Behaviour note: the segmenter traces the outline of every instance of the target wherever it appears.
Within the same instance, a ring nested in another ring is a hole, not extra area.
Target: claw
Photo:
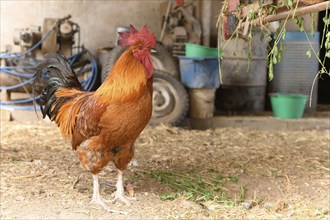
[[[114,213],[126,215],[128,215],[128,212],[111,209],[108,205],[105,204],[104,199],[101,198],[103,197],[99,197],[99,199],[97,199],[93,198],[90,202],[89,204],[94,204],[99,205],[104,209],[109,212]]]
[[[114,203],[118,200],[122,201],[124,203],[128,206],[132,205],[131,204],[130,200],[137,200],[136,198],[132,197],[126,197],[124,194],[123,180],[122,175],[122,171],[118,169],[118,175],[117,179],[116,188],[117,188],[115,192],[111,195],[113,198],[114,199],[110,200],[113,204]]]
[[[128,206],[131,206],[131,201],[134,201],[132,200],[136,201],[137,199],[133,197],[127,197],[124,195],[117,192],[119,191],[114,192],[111,196],[114,199],[110,200],[113,204],[114,203],[118,200],[122,201],[124,203]]]
[[[91,202],[90,200],[90,204],[94,204],[92,203],[99,205],[107,211],[112,213],[116,213],[121,214],[128,215],[128,212],[127,212],[116,210],[111,209],[105,202],[106,200],[102,198],[100,194],[99,193],[99,188],[98,177],[97,175],[93,175],[93,196]]]

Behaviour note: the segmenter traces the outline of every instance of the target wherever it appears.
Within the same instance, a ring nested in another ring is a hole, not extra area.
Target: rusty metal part
[[[74,34],[79,32],[79,26],[69,20],[72,16],[68,16],[62,19],[47,18],[45,19],[42,28],[42,32],[40,26],[32,26],[27,28],[21,29],[15,29],[14,40],[14,45],[21,45],[21,51],[25,51],[32,47],[42,39],[47,33],[50,29],[54,29],[41,45],[41,48],[39,47],[35,49],[31,52],[31,55],[36,58],[42,58],[41,52],[44,54],[53,51],[59,51],[67,57],[72,55],[72,47],[74,43]],[[0,87],[4,87],[13,86],[22,83],[25,79],[20,77],[0,72]],[[25,93],[31,93],[32,89],[31,84],[29,84],[16,88],[7,90],[8,93],[12,92]],[[1,66],[19,66],[19,63],[13,63],[9,60],[1,59]],[[23,73],[26,71],[23,69],[19,69],[19,71]],[[27,73],[34,74],[31,71]]]
[[[59,50],[64,56],[68,57],[72,55],[72,47],[74,43],[74,34],[78,31],[73,27],[75,27],[74,23],[69,20],[63,20],[59,26],[59,36],[58,38]]]
[[[56,25],[54,28],[54,26],[57,21],[57,19],[51,18],[46,18],[44,21],[42,28],[42,36],[45,36],[48,31],[52,28],[53,28],[57,29],[51,33],[50,34],[44,42],[42,42],[41,49],[42,53],[44,54],[48,53],[52,51],[56,51],[57,49],[57,36],[58,28]]]
[[[198,44],[201,42],[202,30],[201,26],[198,20],[194,17],[193,13],[195,6],[193,2],[189,4],[188,3],[181,7],[175,10],[172,8],[170,3],[168,3],[163,26],[162,29],[161,40],[164,45],[171,51],[173,56],[177,56],[184,55],[185,51],[184,44],[188,42]],[[168,9],[171,9],[169,13]]]

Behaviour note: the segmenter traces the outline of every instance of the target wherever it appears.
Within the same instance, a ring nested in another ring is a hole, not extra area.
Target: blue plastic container
[[[215,89],[219,87],[220,83],[218,58],[188,57],[179,57],[180,61],[180,66],[181,80],[183,84],[187,87],[192,89],[213,88]]]

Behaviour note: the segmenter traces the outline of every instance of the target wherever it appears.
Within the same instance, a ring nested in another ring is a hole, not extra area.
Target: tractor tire
[[[157,42],[155,49],[158,52],[155,54],[151,53],[151,58],[153,63],[154,69],[164,71],[168,73],[177,79],[180,79],[177,65],[170,54],[168,53],[166,49],[161,43]],[[106,59],[107,60],[105,64],[102,68],[101,77],[101,81],[103,82],[112,68],[114,64],[119,58],[124,51],[125,51],[127,47],[115,46],[111,51]]]
[[[152,117],[149,123],[151,125],[163,123],[165,124],[178,125],[186,116],[188,112],[189,105],[189,101],[187,92],[184,86],[179,81],[169,74],[165,72],[159,70],[155,70],[153,74],[153,108]]]

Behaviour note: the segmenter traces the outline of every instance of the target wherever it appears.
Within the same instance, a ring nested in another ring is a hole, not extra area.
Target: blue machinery
[[[6,65],[0,67],[0,74],[7,74],[16,79],[19,79],[19,83],[15,85],[5,86],[0,87],[0,91],[9,91],[20,88],[23,88],[26,92],[31,94],[31,98],[20,99],[4,101],[0,101],[0,108],[16,110],[34,110],[32,93],[28,91],[29,90],[24,87],[32,83],[35,70],[40,61],[32,53],[39,48],[42,43],[50,36],[52,32],[56,31],[61,22],[70,18],[72,16],[68,16],[57,20],[54,24],[38,42],[25,51],[22,52],[0,53],[0,60],[5,60]],[[79,45],[73,49],[77,52],[68,58],[70,65],[74,68],[78,78],[82,78],[79,76],[86,76],[88,77],[80,81],[86,91],[91,91],[96,82],[97,76],[97,64],[95,59],[89,51],[82,46]]]

